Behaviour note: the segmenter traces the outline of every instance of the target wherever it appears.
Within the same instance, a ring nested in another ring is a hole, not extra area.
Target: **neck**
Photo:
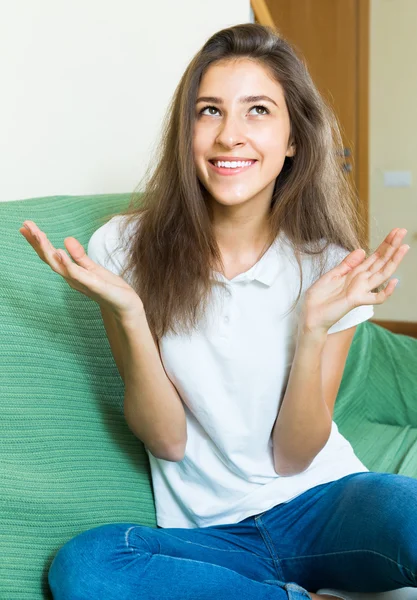
[[[238,257],[242,255],[252,254],[260,251],[269,241],[269,226],[267,215],[263,213],[251,214],[247,211],[239,210],[221,210],[226,208],[230,209],[231,207],[222,207],[222,209],[215,211],[212,217],[212,224],[215,237],[220,250],[228,255]],[[232,208],[242,208],[240,207],[232,207]]]

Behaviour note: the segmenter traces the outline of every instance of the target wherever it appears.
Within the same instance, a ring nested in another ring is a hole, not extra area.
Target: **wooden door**
[[[320,92],[336,113],[341,128],[345,156],[340,157],[340,164],[347,177],[351,178],[358,192],[359,198],[358,209],[368,224],[368,49],[369,5],[368,0],[266,0],[266,4],[275,27],[304,57],[312,77]]]

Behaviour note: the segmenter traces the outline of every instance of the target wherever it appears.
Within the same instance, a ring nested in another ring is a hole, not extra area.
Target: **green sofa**
[[[106,216],[123,210],[129,205],[130,193],[109,195],[45,197],[0,203],[0,298],[1,312],[0,341],[0,477],[0,599],[5,600],[39,600],[51,597],[47,583],[47,573],[52,559],[60,546],[82,531],[106,523],[131,521],[156,528],[153,492],[147,455],[142,444],[128,429],[123,416],[123,383],[113,359],[97,304],[72,288],[42,261],[19,232],[24,220],[32,220],[45,232],[54,246],[64,248],[63,238],[74,235],[86,249],[92,233],[103,224]],[[349,355],[333,418],[352,444],[357,454],[370,470],[399,473],[417,478],[417,339],[392,333],[370,322],[358,326]]]

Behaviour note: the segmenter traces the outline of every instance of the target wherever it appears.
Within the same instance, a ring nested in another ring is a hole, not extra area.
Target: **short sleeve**
[[[121,217],[118,215],[111,219],[93,233],[88,243],[87,252],[90,259],[115,274],[119,276],[126,262],[126,251],[120,246],[122,242],[120,231]]]
[[[363,305],[355,308],[348,313],[341,319],[337,322],[328,330],[328,334],[335,333],[349,328],[357,325],[373,317],[374,313],[373,305]]]
[[[328,330],[328,334],[335,333],[357,325],[373,317],[374,313],[373,305],[362,305],[353,309],[338,321]],[[332,243],[328,248],[328,255],[326,272],[338,265],[351,252],[343,248]]]

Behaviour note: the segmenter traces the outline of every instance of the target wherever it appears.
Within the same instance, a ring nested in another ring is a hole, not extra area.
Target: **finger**
[[[384,264],[388,262],[401,246],[404,238],[407,233],[407,229],[399,229],[393,238],[390,245],[386,247],[384,253],[378,257],[378,259],[370,266],[369,272],[373,274],[380,271]]]
[[[79,265],[88,270],[94,270],[101,267],[87,255],[83,246],[76,238],[72,237],[68,237],[64,239],[64,243],[66,248],[70,254],[72,259]]]
[[[402,239],[407,232],[407,230],[403,228],[393,228],[386,237],[381,243],[377,250],[382,250],[388,246],[394,244],[396,237],[397,239],[399,235],[403,236],[400,238]]]
[[[356,249],[345,257],[343,261],[333,269],[332,268],[331,273],[341,276],[345,275],[360,265],[366,255],[365,251],[362,249]]]
[[[60,266],[60,263],[55,256],[56,249],[54,247],[44,234],[38,230],[33,230],[32,227],[21,227],[19,230],[25,238],[31,245],[37,253],[40,258],[50,266],[54,270],[59,270]]]
[[[68,256],[64,249],[57,249],[56,251],[57,257],[60,261],[64,268],[70,273],[72,277],[78,276],[80,272],[83,270],[77,263],[72,260],[72,256]]]
[[[368,285],[370,290],[374,289],[378,287],[389,279],[393,274],[402,260],[409,250],[411,246],[405,244],[398,248],[388,261],[381,267],[379,271],[370,276],[368,280]]]
[[[380,291],[380,292],[372,294],[374,297],[372,304],[381,304],[386,301],[386,299],[392,295],[399,280],[397,279],[392,279],[394,280],[390,280],[385,289]]]
[[[26,232],[30,235],[30,240],[32,243],[36,240],[39,244],[40,240],[40,233],[41,233],[39,229],[36,225],[29,221],[25,221],[22,228],[19,230],[22,232]]]
[[[68,237],[64,239],[64,243],[69,255],[61,248],[58,252],[48,239],[45,233],[40,230],[32,221],[25,221],[24,226],[19,230],[25,237],[35,250],[40,258],[56,272],[68,280],[68,276],[79,279],[81,270],[85,269],[91,273],[96,273],[105,278],[111,280],[119,280],[119,277],[95,262],[88,256],[80,242],[75,237]],[[59,259],[60,255],[63,258],[62,263]]]
[[[29,232],[32,237],[32,238],[36,238],[41,232],[38,226],[32,221],[27,220],[23,222],[23,227]]]
[[[59,253],[49,240],[44,232],[41,231],[36,225],[29,221],[25,221],[25,226],[21,229],[22,233],[27,231],[30,235],[27,238],[41,259],[48,264],[55,271],[62,275],[62,264],[68,271],[69,266],[73,263],[66,253],[62,249]],[[82,245],[74,237],[69,237],[64,240],[64,245],[67,240],[66,246],[72,258],[83,267],[91,270],[97,266],[86,254]],[[60,255],[63,259],[62,261],[58,260]]]
[[[371,274],[378,272],[385,263],[387,262],[400,246],[403,239],[407,233],[406,229],[395,228],[391,231],[377,249],[363,262],[357,272],[367,271]]]
[[[382,264],[384,264],[384,256],[387,256],[387,252],[389,248],[393,248],[393,244],[398,247],[407,230],[402,230],[404,233],[398,237],[400,233],[400,228],[395,228],[390,232],[379,246],[361,265],[357,272],[369,271],[371,273],[380,269]],[[396,250],[394,249],[389,254]]]

